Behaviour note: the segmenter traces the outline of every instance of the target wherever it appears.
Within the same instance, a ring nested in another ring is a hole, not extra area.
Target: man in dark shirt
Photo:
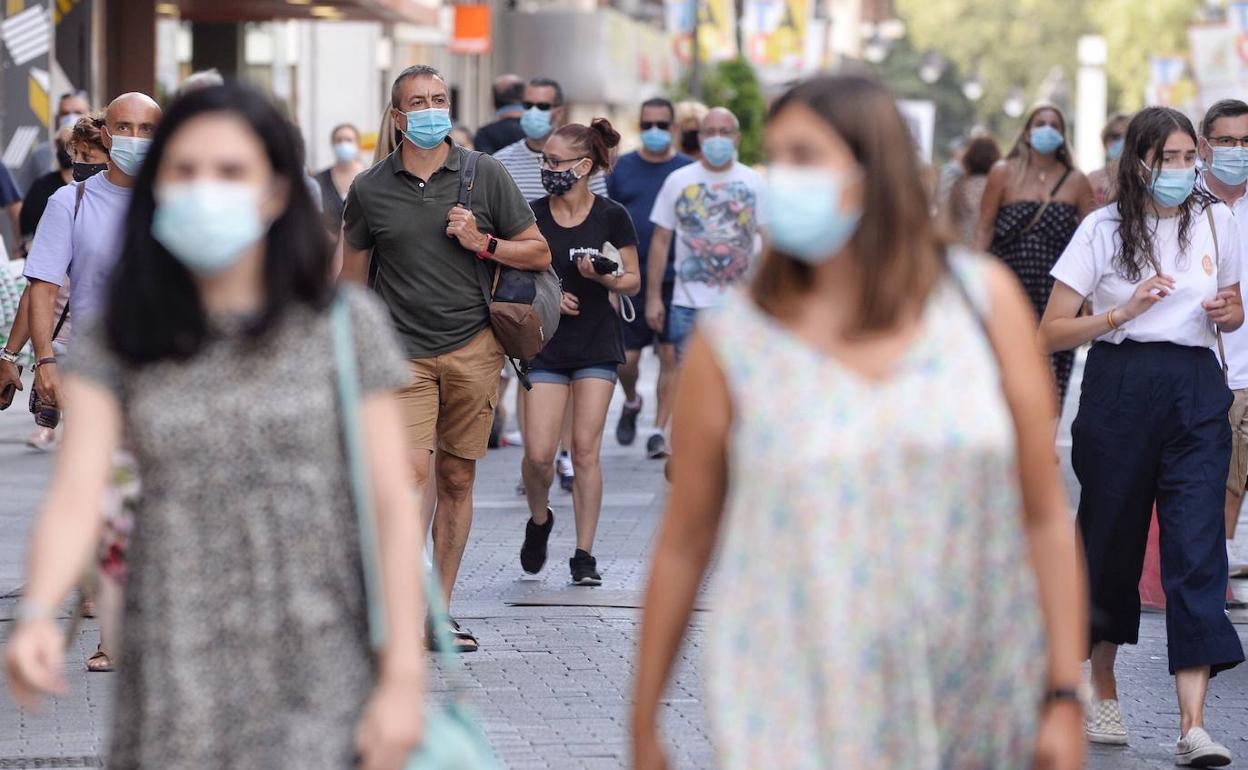
[[[666,333],[655,334],[645,321],[646,265],[654,226],[650,219],[655,200],[665,180],[672,172],[693,162],[692,158],[677,152],[673,146],[674,108],[668,99],[654,98],[642,103],[640,119],[642,146],[639,150],[620,157],[613,172],[606,181],[610,197],[627,207],[636,229],[638,252],[642,277],[642,289],[633,300],[636,307],[636,320],[623,326],[627,362],[619,368],[619,378],[626,400],[616,430],[617,441],[622,445],[631,445],[636,438],[636,422],[644,403],[637,389],[641,351],[648,346],[654,344],[660,360],[660,372],[656,389],[655,426],[647,442],[647,454],[658,460],[666,454],[663,432],[670,415],[670,390],[676,370],[675,348],[669,341]],[[662,293],[665,304],[669,305],[673,294],[674,262],[670,257]]]
[[[493,96],[497,120],[479,128],[474,138],[474,148],[489,155],[525,137],[519,123],[523,110],[523,100],[526,82],[519,76],[514,74],[504,74],[495,80],[493,86]]]
[[[481,157],[475,179],[470,211],[457,205],[464,151],[448,139],[451,130],[449,93],[443,77],[432,67],[417,65],[400,72],[390,92],[393,125],[405,135],[399,147],[387,158],[358,176],[349,190],[344,209],[343,278],[363,283],[367,280],[370,258],[378,263],[374,287],[387,307],[410,362],[412,383],[400,393],[414,478],[422,494],[437,495],[433,521],[434,559],[448,604],[471,527],[476,461],[485,455],[504,354],[488,323],[488,310],[478,272],[477,260],[490,260],[519,269],[544,270],[550,266],[550,251],[523,196],[500,163],[487,155]],[[453,631],[461,651],[476,649],[476,640],[456,627]],[[429,478],[430,458],[436,454],[436,488]]]

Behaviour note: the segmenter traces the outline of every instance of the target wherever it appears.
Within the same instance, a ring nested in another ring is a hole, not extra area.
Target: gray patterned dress
[[[258,344],[244,338],[239,321],[215,320],[213,339],[192,360],[125,369],[92,331],[75,340],[72,370],[109,388],[122,401],[124,429],[138,461],[143,487],[130,549],[110,767],[120,770],[192,768],[342,768],[352,766],[354,729],[373,682],[355,515],[349,501],[349,481],[341,442],[328,314],[297,306]],[[409,377],[384,310],[362,290],[347,290],[363,393],[400,388]]]

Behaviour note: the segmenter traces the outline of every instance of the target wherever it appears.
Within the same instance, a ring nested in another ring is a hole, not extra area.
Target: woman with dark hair
[[[1083,748],[1077,687],[1086,620],[1073,531],[1052,453],[1053,390],[1035,335],[1027,301],[1006,267],[961,250],[946,254],[919,186],[911,138],[890,93],[873,79],[827,75],[799,85],[773,103],[766,132],[771,244],[750,292],[737,295],[699,325],[681,375],[675,410],[673,483],[645,598],[633,727],[636,766],[644,770],[665,767],[656,730],[660,700],[712,552],[722,539],[706,628],[708,707],[720,765],[728,770],[873,767],[972,768],[1080,768]]]
[[[1067,124],[1064,114],[1053,104],[1040,104],[1032,109],[1010,153],[991,170],[982,200],[975,243],[976,250],[990,252],[1003,260],[1017,275],[1030,298],[1037,321],[1043,312],[1053,286],[1050,270],[1071,239],[1080,221],[1095,208],[1094,196],[1085,176],[1074,167],[1067,141]],[[1059,413],[1063,407],[1074,358],[1073,352],[1063,352],[1052,356],[1053,371],[1056,378]]]
[[[239,86],[200,89],[175,101],[161,123],[138,178],[103,325],[77,335],[66,383],[68,429],[50,490],[35,525],[25,595],[6,655],[10,687],[19,703],[60,688],[62,645],[54,612],[92,553],[111,452],[124,433],[135,454],[143,486],[131,540],[110,768],[349,767],[360,753],[367,768],[398,768],[418,737],[424,683],[419,621],[421,527],[408,484],[399,408],[392,391],[406,382],[406,369],[383,313],[368,295],[330,285],[328,244],[306,187],[289,125],[262,95]],[[346,303],[359,365],[362,431],[376,499],[388,641],[374,682],[356,518],[351,505],[337,400],[329,307]]]
[[[606,119],[597,118],[590,125],[568,124],[557,130],[546,142],[540,162],[542,183],[548,195],[531,203],[540,231],[550,245],[554,268],[563,284],[562,318],[554,336],[530,366],[529,378],[533,386],[526,398],[522,479],[531,515],[519,557],[525,573],[538,574],[546,562],[547,542],[554,527],[554,514],[549,505],[549,492],[555,473],[554,463],[569,398],[572,404],[571,451],[575,482],[572,492],[577,547],[569,563],[573,584],[595,586],[602,583],[592,551],[602,502],[603,482],[599,455],[607,412],[615,388],[618,366],[624,362],[623,328],[611,294],[634,295],[641,288],[635,230],[626,208],[610,199],[591,192],[588,181],[598,173],[609,171],[620,136]]]
[[[353,124],[345,123],[336,126],[332,129],[330,138],[335,160],[334,164],[318,173],[315,178],[320,190],[322,202],[321,207],[326,229],[336,237],[340,230],[346,194],[356,176],[365,168],[360,159],[359,131]]]
[[[951,188],[945,207],[948,224],[964,246],[969,247],[973,245],[983,196],[989,173],[1001,155],[998,145],[990,135],[973,138],[964,149],[961,161],[963,173]]]
[[[1118,644],[1136,644],[1141,610],[1138,591],[1154,500],[1160,529],[1161,571],[1166,604],[1170,672],[1176,679],[1181,723],[1176,758],[1180,765],[1219,766],[1230,762],[1230,752],[1210,738],[1203,725],[1203,708],[1210,677],[1245,660],[1241,643],[1224,610],[1228,567],[1224,541],[1223,501],[1231,454],[1231,430],[1227,417],[1232,397],[1212,348],[1217,334],[1241,327],[1244,317],[1240,293],[1240,243],[1231,212],[1200,192],[1193,194],[1198,139],[1190,120],[1173,109],[1154,107],[1139,112],[1129,124],[1118,172],[1116,202],[1088,216],[1052,271],[1056,282],[1040,331],[1050,351],[1069,350],[1091,341],[1073,433],[1072,463],[1081,486],[1078,521],[1086,555],[1092,605],[1091,667],[1095,704],[1087,725],[1091,741],[1124,745],[1128,738],[1118,703],[1114,667]],[[1079,309],[1090,296],[1091,315],[1079,316]]]

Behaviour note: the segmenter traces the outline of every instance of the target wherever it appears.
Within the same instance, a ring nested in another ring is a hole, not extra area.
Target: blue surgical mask
[[[430,108],[428,109],[406,113],[407,125],[405,136],[416,146],[427,150],[435,148],[444,141],[452,129],[449,108]]]
[[[1223,183],[1230,186],[1238,186],[1248,180],[1248,148],[1237,147],[1227,148],[1214,147],[1212,155],[1212,163],[1209,170]]]
[[[356,160],[359,154],[359,147],[354,141],[343,141],[335,144],[333,147],[335,158],[339,163],[347,163]]]
[[[644,147],[647,151],[654,153],[659,153],[666,152],[671,145],[672,141],[672,135],[670,131],[656,127],[652,127],[641,132],[641,140]]]
[[[208,276],[220,273],[235,265],[246,250],[264,236],[267,228],[261,217],[257,191],[249,185],[233,182],[201,181],[166,185],[157,191],[157,205],[153,217],[152,234],[173,256],[193,273]]]
[[[1171,208],[1179,206],[1191,195],[1196,179],[1196,168],[1186,168],[1184,169],[1160,169],[1153,171],[1149,169],[1153,176],[1151,192],[1156,203],[1164,208]]]
[[[1113,141],[1108,146],[1106,151],[1107,159],[1110,161],[1118,160],[1121,156],[1124,148],[1125,140],[1120,138]]]
[[[131,177],[137,176],[147,155],[150,148],[151,140],[146,138],[127,136],[112,136],[112,146],[110,150],[110,158],[122,173]]]
[[[851,180],[847,174],[821,169],[774,165],[767,169],[767,191],[764,202],[768,218],[768,232],[771,243],[779,251],[805,264],[816,265],[826,262],[840,252],[856,231],[861,217],[861,209],[846,210],[843,205],[844,192]]]
[[[735,159],[736,147],[732,140],[721,135],[701,140],[701,147],[702,155],[712,167],[717,168],[723,167],[731,163]]]
[[[527,138],[534,140],[544,139],[552,132],[552,110],[544,110],[537,107],[533,107],[524,111],[520,119],[520,125]]]
[[[1057,129],[1046,125],[1031,129],[1029,136],[1029,143],[1034,150],[1042,155],[1051,155],[1064,144],[1064,137]]]

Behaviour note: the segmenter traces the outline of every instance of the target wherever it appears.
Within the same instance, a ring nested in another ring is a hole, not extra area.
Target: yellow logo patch
[[[1202,266],[1207,275],[1212,276],[1214,273],[1214,260],[1207,254],[1203,256]]]

